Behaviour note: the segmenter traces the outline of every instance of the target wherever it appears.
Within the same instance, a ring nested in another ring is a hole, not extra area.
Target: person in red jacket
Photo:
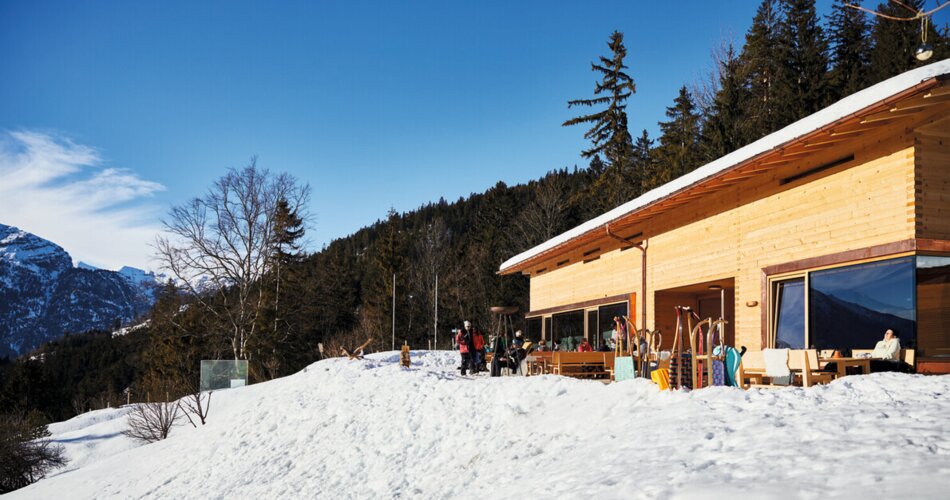
[[[593,352],[593,348],[586,338],[584,338],[578,346],[577,351],[580,352]]]
[[[472,372],[476,374],[482,369],[485,358],[485,342],[483,334],[476,329],[473,329],[472,337],[474,350],[472,354],[473,361]]]
[[[465,321],[465,328],[459,331],[455,340],[461,355],[461,368],[460,366],[461,375],[465,376],[472,363],[472,351],[474,350],[471,326],[470,322]]]

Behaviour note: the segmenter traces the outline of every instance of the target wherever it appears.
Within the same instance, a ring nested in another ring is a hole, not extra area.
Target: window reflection
[[[915,342],[915,329],[916,313],[914,305],[914,257],[902,258],[812,272],[809,276],[809,327],[811,343],[818,349],[849,350],[855,348],[870,348],[882,337],[885,330],[891,328],[898,332],[902,347],[913,347]]]
[[[584,310],[579,310],[553,315],[553,339],[555,343],[559,344],[561,351],[575,350],[584,336]]]
[[[601,306],[598,311],[600,337],[603,338],[608,337],[612,339],[613,337],[613,331],[615,324],[613,318],[627,316],[628,314],[628,304],[625,302],[623,303]]]
[[[542,319],[539,317],[532,318],[526,318],[526,329],[527,339],[536,342],[542,338]]]
[[[587,313],[587,337],[590,344],[596,348],[600,345],[600,340],[597,329],[598,329],[598,316],[596,310],[589,310]]]
[[[774,292],[775,302],[775,332],[776,336],[775,343],[775,348],[804,348],[805,342],[804,297],[804,278],[797,278],[783,281],[776,283]]]

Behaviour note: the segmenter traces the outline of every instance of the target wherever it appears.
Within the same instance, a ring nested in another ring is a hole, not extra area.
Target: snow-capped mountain
[[[155,275],[138,269],[125,267],[118,271],[103,270],[81,263],[79,267],[73,267],[71,257],[62,247],[28,232],[0,223],[0,356],[23,354],[44,342],[71,333],[110,328],[134,319],[147,311],[154,302],[159,283]]]

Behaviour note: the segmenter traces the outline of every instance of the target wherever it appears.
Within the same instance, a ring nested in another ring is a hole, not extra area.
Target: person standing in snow
[[[471,327],[471,323],[467,319],[464,323],[465,328],[459,331],[456,337],[456,343],[458,346],[462,360],[460,369],[463,376],[467,374],[467,370],[471,368],[474,348]]]
[[[481,332],[473,328],[472,333],[473,361],[472,372],[476,374],[483,369],[485,360],[485,342],[484,337]]]

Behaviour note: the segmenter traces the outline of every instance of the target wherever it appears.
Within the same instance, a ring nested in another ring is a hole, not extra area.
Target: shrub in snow
[[[135,404],[129,412],[128,417],[129,429],[123,433],[127,436],[148,443],[166,439],[180,416],[178,403],[173,401],[160,401]]]
[[[180,408],[193,427],[197,427],[195,420],[199,421],[201,425],[205,425],[210,407],[210,402],[212,391],[207,391],[203,392],[194,387],[188,395],[181,398],[178,404]]]
[[[50,434],[42,416],[34,412],[27,415],[21,414],[8,414],[0,415],[0,495],[23,487],[42,479],[50,470],[65,465],[66,461],[61,447],[53,444],[48,438]]]

